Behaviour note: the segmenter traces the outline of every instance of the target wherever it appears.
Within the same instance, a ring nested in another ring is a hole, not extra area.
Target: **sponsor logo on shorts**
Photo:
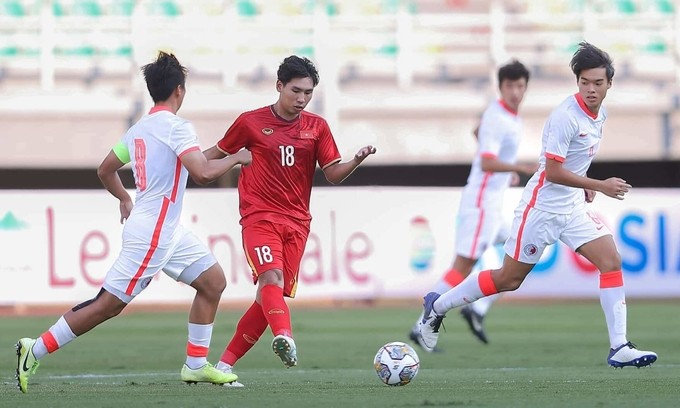
[[[264,135],[270,136],[269,135],[273,134],[274,130],[270,128],[265,128],[261,129],[261,131]]]
[[[579,135],[579,137],[584,137],[588,136],[588,133],[586,132],[580,132]]]
[[[148,278],[143,279],[140,284],[141,288],[144,289],[149,285],[152,279],[152,277],[148,277]]]
[[[528,256],[532,256],[536,255],[537,251],[538,251],[537,247],[533,244],[528,244],[524,246],[523,250],[524,254]]]

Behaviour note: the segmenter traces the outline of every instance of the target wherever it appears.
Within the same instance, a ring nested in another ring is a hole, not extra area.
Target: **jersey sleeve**
[[[546,125],[548,127],[547,132],[547,137],[545,155],[548,158],[563,162],[566,158],[570,144],[574,136],[578,134],[578,125],[574,118],[570,115],[563,112],[562,113],[554,114]]]
[[[494,121],[490,118],[491,114],[487,111],[482,117],[478,131],[479,153],[481,157],[497,157],[501,149],[503,136],[503,129],[498,129],[498,125],[494,126]],[[495,122],[499,123],[501,122],[497,121]]]
[[[197,134],[192,124],[187,121],[183,121],[174,127],[170,137],[169,144],[171,148],[176,154],[179,157],[192,150],[200,149]]]
[[[246,140],[247,130],[246,121],[242,113],[227,130],[222,138],[218,141],[216,145],[219,150],[226,154],[234,154],[246,146]]]
[[[319,165],[322,169],[333,163],[340,161],[341,157],[335,141],[328,125],[324,120],[322,126],[320,127],[319,140],[316,147],[316,154]]]

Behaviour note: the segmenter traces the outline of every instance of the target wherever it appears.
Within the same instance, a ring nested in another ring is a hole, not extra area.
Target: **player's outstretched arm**
[[[184,166],[188,171],[193,180],[200,185],[205,185],[217,179],[238,164],[247,165],[252,161],[251,153],[248,150],[244,149],[234,154],[218,159],[214,159],[208,160],[205,154],[199,151],[193,151],[183,155],[181,159]]]
[[[546,159],[546,179],[551,182],[568,186],[590,190],[598,191],[610,197],[623,200],[625,194],[630,190],[631,186],[625,180],[615,177],[609,178],[605,180],[600,180],[578,175],[564,168],[559,161],[552,159]]]
[[[227,155],[220,150],[219,150],[216,145],[215,145],[203,151],[203,153],[207,160],[220,159],[226,156]]]
[[[537,163],[532,164],[524,163],[508,163],[492,157],[482,157],[481,162],[481,169],[485,172],[512,172],[521,173],[527,175],[533,175],[536,171],[538,167]]]
[[[332,164],[324,168],[323,171],[327,180],[333,184],[339,184],[351,174],[369,155],[376,153],[376,147],[369,145],[364,147],[363,147],[357,152],[352,160],[345,162],[340,162]]]
[[[105,188],[114,196],[119,199],[120,203],[119,207],[121,216],[120,221],[121,223],[129,217],[133,207],[133,203],[131,198],[124,187],[117,171],[125,164],[112,149],[100,165],[97,171],[98,176]]]

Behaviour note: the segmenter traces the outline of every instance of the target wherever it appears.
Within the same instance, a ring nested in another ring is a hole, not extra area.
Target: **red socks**
[[[261,288],[260,294],[262,306],[255,301],[241,318],[237,325],[235,334],[226,348],[220,360],[225,363],[233,366],[238,360],[250,350],[264,332],[267,326],[270,326],[274,336],[279,335],[292,336],[290,313],[283,296],[283,289],[275,285],[267,285]]]
[[[292,333],[290,314],[288,307],[283,296],[283,289],[276,285],[267,285],[261,288],[260,294],[261,296],[262,310],[274,336],[283,335],[291,337]]]
[[[268,324],[261,307],[258,303],[254,302],[244,314],[237,324],[236,331],[232,339],[224,351],[220,361],[232,366],[244,355],[250,350],[264,332]]]

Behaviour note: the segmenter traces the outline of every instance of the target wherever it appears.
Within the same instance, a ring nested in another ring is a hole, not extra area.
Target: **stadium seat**
[[[19,51],[18,47],[14,45],[2,45],[4,46],[0,46],[0,57],[9,57],[18,55]]]
[[[3,0],[0,14],[16,17],[21,17],[26,15],[23,5],[17,0]]]
[[[616,0],[616,7],[618,11],[619,12],[623,14],[633,14],[637,12],[637,7],[634,1],[632,0]]]
[[[121,16],[131,16],[133,13],[135,5],[135,0],[117,0],[112,3],[111,8],[111,14]]]
[[[94,17],[99,16],[103,13],[98,2],[91,0],[77,0],[73,5],[71,10],[71,14],[88,16]]]
[[[57,46],[54,51],[55,55],[66,56],[79,56],[90,57],[96,55],[96,50],[94,46],[86,44],[71,47],[63,46]]]
[[[171,0],[156,0],[151,2],[150,2],[147,10],[149,14],[156,15],[160,15],[168,17],[174,17],[178,16],[182,14],[181,10],[178,4]]]
[[[671,0],[656,0],[656,8],[660,13],[665,14],[674,14],[675,10],[675,6]]]
[[[55,16],[60,17],[65,15],[64,9],[63,5],[59,2],[57,1],[53,1],[52,4],[52,14]]]
[[[260,13],[256,5],[252,1],[248,0],[238,0],[236,3],[236,7],[238,15],[248,17],[254,16]]]

